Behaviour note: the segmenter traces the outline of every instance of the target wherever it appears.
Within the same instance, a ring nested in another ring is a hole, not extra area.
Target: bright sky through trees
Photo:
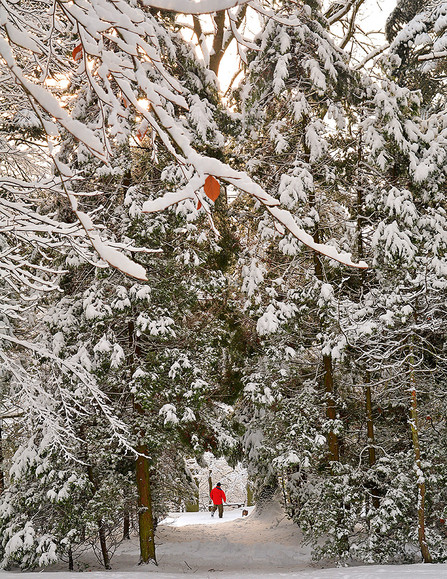
[[[370,39],[375,41],[378,45],[382,45],[386,43],[384,35],[384,27],[387,18],[394,8],[397,0],[366,0],[360,9],[358,21],[363,31],[367,34]],[[236,72],[239,65],[239,58],[237,54],[236,43],[234,40],[223,58],[219,71],[219,78],[222,91],[226,91]],[[252,19],[246,32],[247,38],[252,38],[259,27],[258,19],[256,14]],[[366,55],[361,55],[360,59],[364,57]],[[326,1],[323,5],[328,4]]]

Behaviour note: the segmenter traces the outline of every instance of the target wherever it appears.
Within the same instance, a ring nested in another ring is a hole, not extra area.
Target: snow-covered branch
[[[187,92],[180,82],[166,68],[159,39],[166,36],[166,31],[154,16],[121,0],[112,3],[105,0],[92,0],[88,3],[76,0],[72,3],[58,2],[63,26],[75,26],[79,43],[73,52],[80,61],[74,78],[84,83],[86,88],[96,98],[98,114],[94,124],[81,121],[54,96],[46,86],[28,78],[20,66],[19,54],[23,52],[23,39],[7,33],[9,41],[0,38],[0,52],[9,69],[27,96],[46,133],[54,137],[58,135],[61,128],[67,132],[93,156],[107,165],[111,164],[112,154],[118,144],[132,135],[132,124],[140,118],[137,133],[142,136],[151,129],[179,165],[196,174],[185,190],[178,194],[165,196],[159,204],[154,202],[145,205],[144,211],[154,211],[185,198],[194,198],[209,174],[251,195],[266,207],[275,221],[311,248],[350,266],[364,268],[366,263],[354,264],[348,255],[339,253],[333,249],[313,242],[312,238],[296,225],[290,213],[277,207],[278,201],[269,195],[244,172],[234,170],[228,165],[214,158],[203,156],[196,152],[179,116],[178,109],[188,110]],[[88,215],[79,209],[77,199],[65,188],[72,207],[96,250],[107,262],[132,276],[145,279],[144,269],[112,248],[105,246]],[[170,9],[197,14],[202,12],[228,9],[243,3],[233,1],[219,3],[210,0],[199,2],[148,2],[151,8]],[[297,17],[284,19],[252,0],[249,5],[264,16],[289,25],[300,23]],[[42,41],[30,26],[28,49],[43,51]],[[54,158],[61,177],[74,175],[56,156]],[[247,44],[244,38],[239,36],[232,19],[233,32],[239,41]]]
[[[418,56],[418,60],[421,61],[435,60],[438,59],[447,58],[447,51],[443,51],[431,52],[427,54],[425,54]]]
[[[206,14],[218,11],[227,10],[234,7],[246,4],[250,0],[143,0],[144,4],[149,7],[164,10],[172,11],[185,14]]]
[[[339,252],[332,246],[316,243],[310,235],[297,225],[290,212],[279,207],[279,201],[267,193],[260,185],[255,182],[245,173],[234,169],[214,158],[200,156],[188,148],[187,153],[190,161],[197,173],[184,188],[176,193],[168,193],[159,199],[145,202],[143,206],[143,212],[159,212],[186,199],[195,199],[199,190],[205,183],[206,176],[211,175],[223,181],[252,196],[264,206],[278,224],[289,231],[300,241],[312,249],[335,260],[348,266],[363,269],[367,268],[367,264],[362,261],[358,263],[353,262],[349,254]]]
[[[0,336],[0,342],[8,342],[17,348],[24,349],[45,361],[51,361],[51,368],[46,369],[41,361],[38,366],[42,369],[42,376],[37,373],[32,374],[10,356],[6,356],[4,351],[0,350],[1,365],[10,373],[15,391],[15,403],[27,417],[31,424],[40,424],[48,439],[48,443],[60,448],[72,459],[71,449],[78,438],[72,423],[76,417],[87,417],[93,413],[101,413],[109,425],[111,436],[132,452],[128,439],[128,431],[126,426],[115,414],[107,397],[99,387],[94,378],[79,361],[60,358],[43,346],[3,333]],[[46,387],[42,388],[41,380],[46,382]]]

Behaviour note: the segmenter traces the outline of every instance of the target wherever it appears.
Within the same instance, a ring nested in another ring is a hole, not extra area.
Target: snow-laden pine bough
[[[138,279],[146,280],[145,270],[117,249],[104,242],[91,217],[79,209],[73,184],[80,175],[79,171],[67,165],[54,150],[53,143],[61,138],[61,129],[72,136],[81,148],[110,168],[114,151],[124,142],[150,131],[179,165],[188,183],[183,189],[144,204],[144,212],[158,211],[186,199],[204,200],[203,187],[209,175],[248,194],[265,207],[282,232],[288,231],[311,249],[351,267],[366,269],[366,262],[355,263],[349,254],[340,252],[331,246],[315,242],[311,236],[297,225],[290,212],[280,207],[279,202],[246,174],[216,159],[199,154],[191,144],[191,138],[182,125],[179,110],[188,111],[191,95],[166,67],[163,49],[175,57],[175,48],[163,21],[154,10],[149,11],[120,0],[113,2],[106,0],[75,0],[69,3],[58,0],[42,0],[37,23],[35,13],[14,2],[5,2],[1,22],[0,55],[11,79],[19,86],[48,138],[49,149],[60,183],[94,248],[107,263]],[[50,78],[75,78],[97,103],[96,118],[85,122],[57,98],[49,82]],[[145,0],[146,9],[173,10],[191,14],[209,13],[219,9],[231,10],[243,4],[242,0],[194,0]],[[259,1],[245,3],[261,14],[274,17]],[[68,31],[75,31],[74,49],[67,52],[66,40]],[[289,23],[298,22],[300,17],[295,16]],[[204,202],[204,207],[211,219],[208,205]],[[238,35],[238,43],[244,39]]]
[[[17,349],[27,351],[27,365],[21,364],[20,356],[12,357],[10,353],[0,347],[0,359],[2,371],[10,376],[11,390],[14,395],[5,417],[12,413],[21,417],[22,424],[26,424],[36,436],[41,435],[43,447],[49,451],[62,452],[67,460],[83,461],[75,451],[80,441],[77,429],[79,419],[86,418],[93,412],[103,417],[111,440],[131,453],[136,452],[128,442],[130,438],[127,426],[117,417],[107,396],[101,389],[95,379],[76,356],[66,359],[56,355],[47,347],[1,332],[0,337],[0,344],[9,343]],[[47,368],[46,363],[52,366]]]

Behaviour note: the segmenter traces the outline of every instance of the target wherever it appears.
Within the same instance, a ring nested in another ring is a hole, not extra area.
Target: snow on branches
[[[225,10],[248,3],[248,0],[145,0],[144,4],[152,8],[155,8],[183,13],[186,14],[202,14],[211,13],[217,11]]]
[[[188,110],[188,91],[173,73],[171,63],[176,59],[176,46],[163,18],[151,11],[133,6],[122,0],[113,3],[106,0],[76,0],[71,3],[42,0],[38,27],[33,14],[11,2],[5,4],[1,27],[0,52],[9,76],[20,86],[22,97],[28,100],[30,108],[38,119],[49,142],[50,155],[61,178],[65,192],[95,248],[105,261],[131,275],[144,279],[144,273],[128,259],[120,259],[103,244],[96,229],[92,234],[93,222],[77,209],[73,196],[73,182],[80,174],[79,163],[72,157],[68,171],[53,146],[68,133],[75,140],[75,150],[83,150],[111,170],[115,152],[136,133],[136,127],[143,122],[168,154],[172,156],[190,179],[186,188],[178,196],[168,195],[167,200],[145,205],[145,211],[153,211],[197,194],[209,174],[236,187],[262,203],[277,222],[309,247],[349,266],[365,268],[365,263],[355,264],[348,255],[314,242],[294,221],[290,213],[277,207],[278,203],[244,172],[235,170],[221,161],[198,153],[192,145],[192,138],[181,119]],[[47,82],[51,79],[69,79],[75,94],[71,102],[60,99]],[[175,7],[189,13],[208,12],[216,9],[216,2],[206,1],[192,3],[185,1]],[[146,2],[146,8],[173,9],[173,2]],[[219,9],[228,9],[242,3],[234,0],[219,5]],[[77,62],[67,57],[75,51]],[[258,11],[262,8],[251,1],[251,6]],[[73,42],[67,46],[67,40],[71,35]]]

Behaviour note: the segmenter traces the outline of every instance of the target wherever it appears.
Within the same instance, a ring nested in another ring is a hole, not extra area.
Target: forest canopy
[[[186,464],[208,452],[246,466],[257,500],[278,495],[289,517],[300,527],[318,559],[334,557],[341,562],[444,561],[447,553],[446,358],[447,221],[446,206],[447,103],[445,93],[447,46],[447,1],[398,0],[380,34],[368,34],[363,22],[367,0],[142,0],[4,1],[0,13],[0,328],[1,386],[0,558],[2,567],[32,568],[66,560],[71,569],[88,545],[97,550],[103,566],[110,569],[112,549],[137,519],[142,563],[156,562],[154,532],[157,520],[174,505],[184,505],[194,498],[197,486]],[[225,93],[220,86],[224,58],[235,47],[234,74]]]

